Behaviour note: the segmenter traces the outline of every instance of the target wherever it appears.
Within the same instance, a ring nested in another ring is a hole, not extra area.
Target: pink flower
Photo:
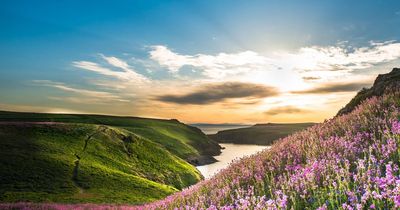
[[[394,197],[394,201],[395,205],[396,208],[400,208],[400,195],[398,195]]]
[[[328,209],[326,204],[325,204],[322,206],[317,208],[317,210],[327,210]]]
[[[393,121],[392,124],[392,130],[393,134],[400,134],[400,121]]]

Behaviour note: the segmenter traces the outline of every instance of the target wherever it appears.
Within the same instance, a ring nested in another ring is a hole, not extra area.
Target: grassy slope
[[[268,145],[272,144],[275,140],[289,135],[297,131],[299,131],[311,126],[315,123],[297,123],[287,124],[269,123],[267,124],[258,124],[251,127],[245,128],[234,129],[221,131],[214,135],[209,135],[210,137],[218,142],[225,143],[250,144]]]
[[[142,203],[162,198],[178,189],[194,183],[201,179],[199,172],[191,165],[167,151],[158,144],[120,128],[87,124],[77,124],[73,123],[63,124],[0,123],[0,202],[28,201],[41,202],[84,202],[107,203]],[[84,143],[90,135],[86,148]],[[76,169],[76,162],[80,158],[78,167]]]
[[[29,113],[8,112],[0,111],[0,121],[18,121],[41,122],[67,122],[93,124],[100,124],[123,128],[143,137],[160,144],[164,146],[167,150],[181,158],[187,160],[193,159],[202,155],[209,156],[220,154],[220,149],[218,144],[210,139],[198,129],[184,124],[174,120],[166,120],[131,117],[123,117],[96,115],[57,114]]]

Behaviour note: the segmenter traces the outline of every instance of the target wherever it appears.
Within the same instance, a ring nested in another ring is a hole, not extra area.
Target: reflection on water
[[[207,180],[209,178],[215,174],[222,169],[228,166],[231,161],[235,159],[254,154],[255,153],[264,149],[268,148],[268,146],[254,145],[247,145],[233,144],[225,143],[220,145],[225,148],[219,156],[213,156],[219,161],[214,163],[197,167],[197,168]]]

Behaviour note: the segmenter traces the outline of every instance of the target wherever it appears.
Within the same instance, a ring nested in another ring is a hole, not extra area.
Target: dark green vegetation
[[[219,146],[197,129],[183,124],[175,120],[162,120],[138,118],[100,116],[90,115],[72,115],[0,112],[0,159],[0,202],[13,202],[20,201],[73,203],[77,202],[102,203],[128,203],[135,204],[147,202],[162,198],[178,190],[193,184],[201,180],[201,176],[197,169],[182,158],[188,159],[219,152]]]
[[[386,74],[378,75],[372,87],[370,88],[364,88],[358,92],[356,96],[344,107],[340,110],[339,111],[337,115],[341,115],[349,113],[357,107],[363,101],[373,96],[382,96],[385,92],[387,90],[392,90],[399,89],[400,87],[400,68],[392,68],[394,69],[390,72]]]
[[[246,128],[233,129],[229,130],[219,131],[217,134],[209,135],[209,137],[218,142],[223,143],[248,144],[269,145],[280,138],[285,137],[291,134],[309,127],[315,124],[313,123],[289,123],[285,124],[273,123],[268,123],[266,124],[257,124],[253,126]]]

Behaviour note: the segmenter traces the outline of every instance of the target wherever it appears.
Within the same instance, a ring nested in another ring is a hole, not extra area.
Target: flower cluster
[[[308,208],[315,209],[364,209],[368,208],[383,209],[400,208],[400,178],[399,174],[400,148],[400,108],[398,104],[400,93],[397,92],[366,100],[351,113],[331,119],[300,132],[280,140],[269,149],[231,163],[230,167],[226,168],[209,180],[205,180],[191,188],[170,196],[166,199],[139,207],[146,209],[300,209]]]

